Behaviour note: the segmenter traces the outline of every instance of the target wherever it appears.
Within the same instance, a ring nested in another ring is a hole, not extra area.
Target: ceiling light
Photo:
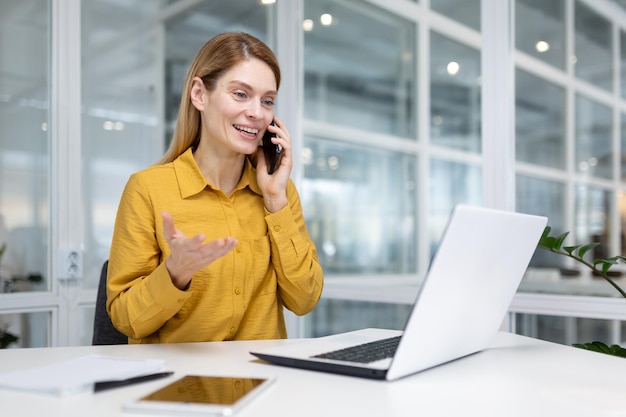
[[[311,148],[305,147],[301,150],[300,154],[302,163],[306,165],[311,165],[313,160],[313,152]]]
[[[550,46],[548,42],[544,41],[538,41],[535,46],[536,49],[539,53],[543,53],[547,52],[550,48]]]
[[[325,13],[327,14],[322,14],[320,17],[320,21],[322,25],[327,26],[331,25],[333,20],[333,18],[331,14]]]
[[[309,32],[307,31],[312,31],[314,26],[314,23],[312,19],[305,19],[303,22],[303,30]]]
[[[331,170],[338,170],[339,168],[339,160],[336,156],[332,156],[328,158],[328,165]]]
[[[275,0],[260,0],[260,3],[264,5],[268,5],[273,4],[277,1]]]
[[[446,68],[449,75],[453,76],[457,74],[460,69],[460,65],[456,62],[454,61],[452,61],[448,63]]]

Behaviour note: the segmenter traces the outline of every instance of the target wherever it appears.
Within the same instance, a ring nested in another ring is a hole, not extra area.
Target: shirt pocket
[[[276,276],[274,268],[271,262],[271,250],[269,234],[261,238],[253,240],[247,242],[246,255],[246,270],[245,285],[247,297],[272,293],[276,293]]]

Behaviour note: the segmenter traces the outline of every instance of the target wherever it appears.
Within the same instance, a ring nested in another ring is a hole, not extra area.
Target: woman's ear
[[[196,76],[192,80],[190,95],[190,99],[193,105],[198,111],[203,112],[205,105],[205,100],[206,96],[205,95],[206,89],[203,82],[201,78]]]

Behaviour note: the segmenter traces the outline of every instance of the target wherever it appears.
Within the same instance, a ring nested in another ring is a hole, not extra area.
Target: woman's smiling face
[[[256,151],[262,136],[267,126],[273,120],[275,100],[277,94],[275,77],[270,67],[259,59],[254,58],[238,63],[226,72],[217,81],[215,91],[205,91],[207,104],[203,110],[203,140],[208,140],[213,147],[220,145],[233,152],[244,154],[251,154]]]

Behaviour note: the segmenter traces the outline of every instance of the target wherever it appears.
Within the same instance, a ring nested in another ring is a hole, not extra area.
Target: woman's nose
[[[249,118],[258,119],[262,117],[263,115],[262,108],[261,104],[254,101],[253,102],[252,100],[247,108],[247,115]]]

